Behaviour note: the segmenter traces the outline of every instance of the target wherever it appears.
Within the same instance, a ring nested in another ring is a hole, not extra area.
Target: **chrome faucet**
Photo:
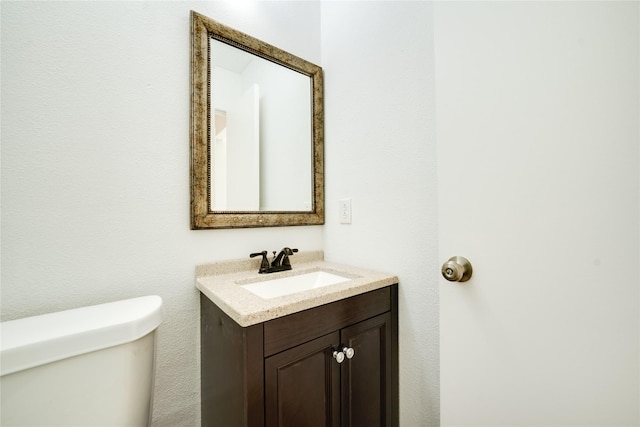
[[[269,264],[267,257],[267,251],[263,251],[250,254],[251,258],[258,256],[262,256],[259,272],[261,274],[271,273],[281,271],[291,270],[292,267],[290,261],[289,256],[299,251],[296,249],[292,249],[288,247],[284,247],[276,257],[276,251],[273,251],[273,258],[271,263]]]

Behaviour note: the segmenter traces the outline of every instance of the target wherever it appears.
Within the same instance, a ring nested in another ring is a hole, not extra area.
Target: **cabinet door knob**
[[[355,354],[355,350],[353,348],[345,347],[343,349],[343,353],[345,354],[347,359],[349,359],[353,358]]]
[[[334,351],[333,354],[334,359],[336,359],[337,363],[341,363],[344,361],[345,355],[342,351]]]

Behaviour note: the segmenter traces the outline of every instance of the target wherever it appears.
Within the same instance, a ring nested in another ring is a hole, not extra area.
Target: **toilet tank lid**
[[[146,296],[135,298],[8,321],[0,323],[0,375],[5,375],[66,358],[130,342],[146,335],[157,328],[163,319],[162,300],[159,296]]]

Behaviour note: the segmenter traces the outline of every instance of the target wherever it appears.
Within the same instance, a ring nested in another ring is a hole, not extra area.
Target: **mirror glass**
[[[191,135],[192,228],[221,228],[324,224],[322,68],[192,11],[192,102]]]
[[[212,130],[210,143],[211,159],[211,210],[216,211],[311,211],[312,182],[313,160],[311,149],[313,140],[311,131],[312,127],[311,80],[308,76],[210,37],[209,42],[210,91],[209,95]]]

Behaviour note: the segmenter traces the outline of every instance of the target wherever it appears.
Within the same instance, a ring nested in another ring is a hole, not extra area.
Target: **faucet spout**
[[[292,249],[288,247],[284,247],[280,252],[273,260],[271,264],[271,268],[278,268],[277,272],[278,271],[287,270],[291,269],[291,265],[290,263],[289,256],[295,254],[293,253],[298,252],[298,249]]]
[[[251,258],[260,256],[262,257],[258,273],[262,274],[271,273],[280,271],[291,270],[292,268],[289,257],[291,255],[298,252],[298,249],[292,249],[288,247],[284,247],[276,257],[276,251],[273,251],[274,256],[272,262],[269,264],[267,257],[267,251],[263,251],[249,254]]]

